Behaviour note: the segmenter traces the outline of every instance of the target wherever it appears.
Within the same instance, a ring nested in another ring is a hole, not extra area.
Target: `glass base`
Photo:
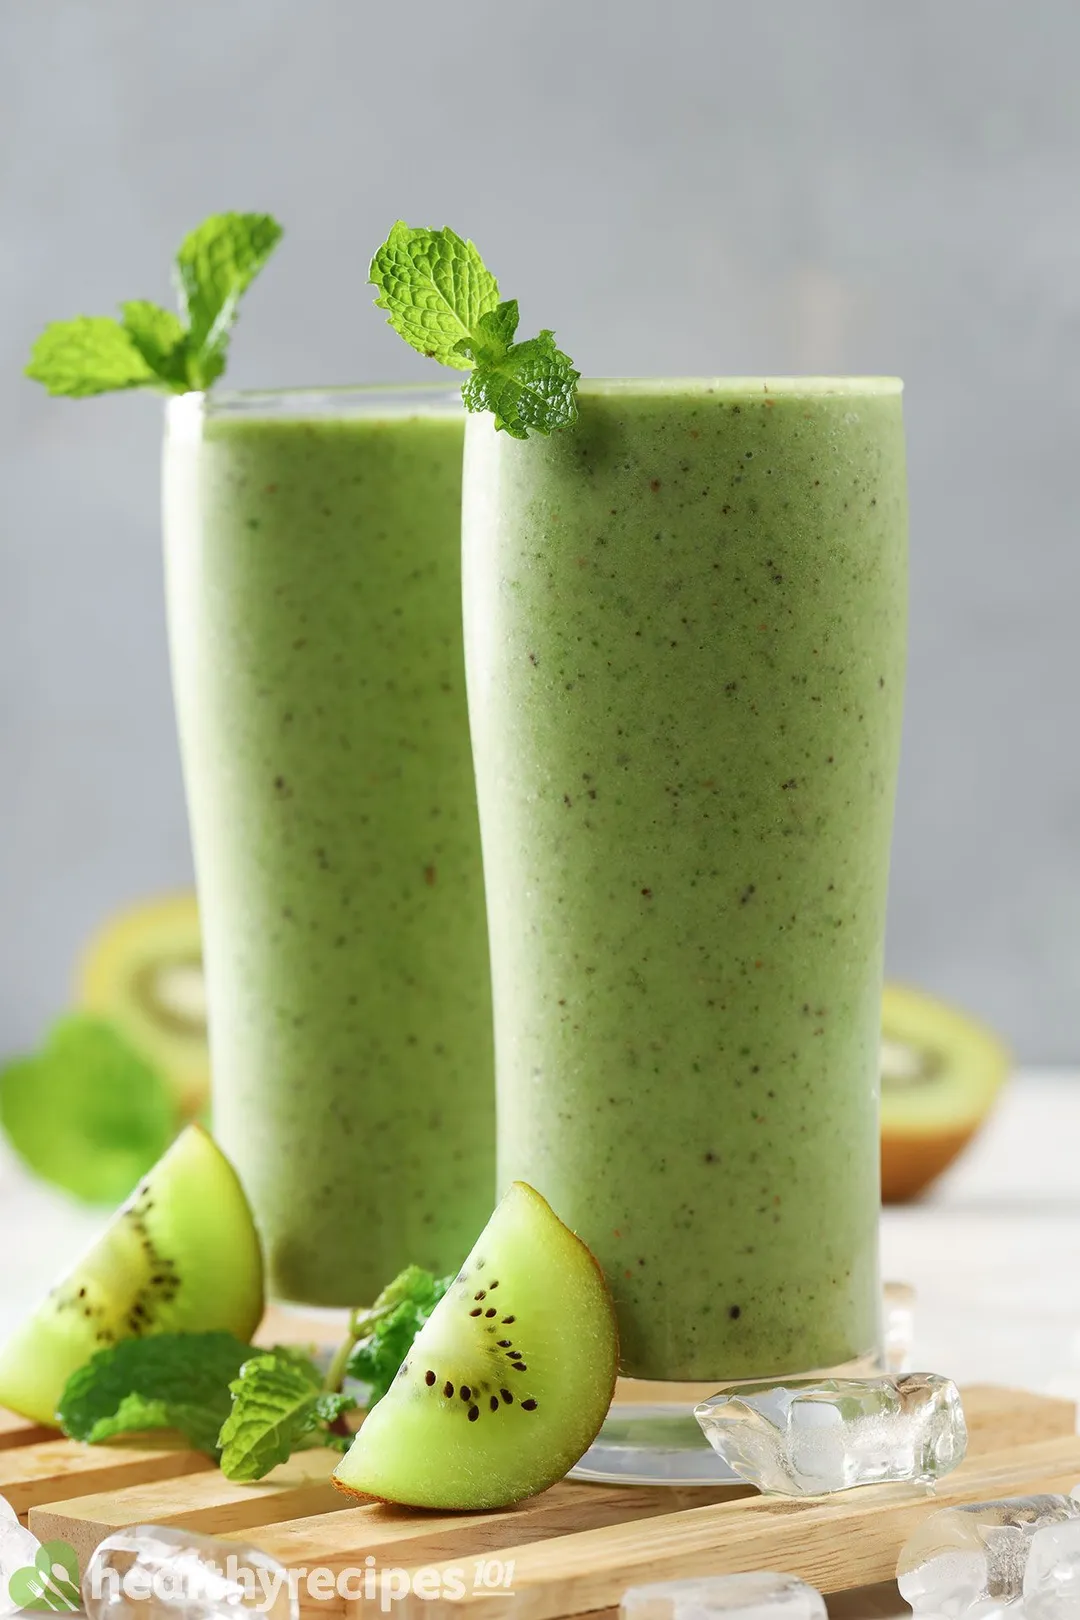
[[[575,1480],[595,1483],[679,1487],[737,1485],[743,1492],[747,1488],[711,1448],[694,1415],[694,1406],[727,1386],[751,1381],[744,1379],[691,1384],[620,1379],[613,1404],[596,1440],[567,1477]],[[779,1378],[872,1377],[887,1371],[884,1356],[876,1350],[835,1368],[775,1375]]]
[[[636,1485],[701,1486],[741,1483],[710,1446],[693,1414],[693,1403],[680,1402],[640,1403],[615,1400],[596,1440],[567,1477],[597,1483]]]

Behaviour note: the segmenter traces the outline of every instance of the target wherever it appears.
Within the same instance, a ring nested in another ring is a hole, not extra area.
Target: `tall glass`
[[[880,1350],[878,1072],[883,931],[905,660],[906,499],[900,382],[890,379],[600,381],[583,385],[576,428],[518,443],[478,416],[467,423],[464,498],[466,657],[493,960],[501,1179],[532,1182],[599,1256],[618,1303],[624,1372],[638,1378],[711,1383],[872,1361]]]
[[[323,1305],[363,1304],[408,1261],[444,1271],[457,1267],[490,1211],[494,1185],[494,1124],[489,975],[476,804],[466,713],[460,609],[460,494],[463,417],[456,389],[366,389],[186,396],[170,405],[164,457],[167,584],[173,675],[196,869],[207,976],[215,1132],[241,1172],[266,1243],[271,1287],[277,1297]]]

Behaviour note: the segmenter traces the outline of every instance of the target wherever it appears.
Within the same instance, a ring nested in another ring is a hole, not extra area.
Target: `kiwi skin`
[[[602,1272],[591,1252],[557,1217],[540,1194],[524,1183],[514,1183],[481,1235],[452,1286],[414,1342],[388,1394],[370,1411],[333,1483],[348,1496],[450,1512],[506,1507],[560,1480],[590,1446],[606,1417],[615,1388],[619,1346],[614,1304]]]
[[[911,1074],[891,1082],[886,1068],[882,1077],[881,1167],[883,1203],[909,1202],[930,1186],[961,1153],[986,1120],[1011,1069],[1011,1054],[993,1031],[972,1016],[920,990],[896,983],[885,986],[883,1005],[883,1042],[905,1049],[911,1061]]]

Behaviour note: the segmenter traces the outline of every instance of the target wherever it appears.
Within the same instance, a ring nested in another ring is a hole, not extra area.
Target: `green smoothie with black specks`
[[[878,1343],[878,1068],[883,932],[905,661],[906,495],[900,383],[892,379],[586,382],[575,427],[519,443],[476,416],[467,425],[464,498],[466,653],[493,960],[501,1184],[518,1177],[532,1183],[599,1256],[617,1298],[624,1372],[646,1378],[717,1381],[833,1367],[875,1351]]]
[[[475,790],[466,716],[460,606],[460,498],[463,413],[454,388],[185,396],[170,407],[164,470],[168,600],[174,683],[197,875],[209,1001],[215,1132],[241,1172],[266,1244],[274,1295],[324,1306],[365,1303],[409,1261],[443,1272],[457,1268],[489,1214],[495,1185],[490,989]]]

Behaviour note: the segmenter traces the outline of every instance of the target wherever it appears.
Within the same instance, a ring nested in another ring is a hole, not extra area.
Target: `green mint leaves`
[[[297,1450],[311,1445],[334,1445],[340,1437],[329,1434],[329,1426],[357,1404],[352,1397],[324,1390],[318,1368],[291,1353],[271,1352],[249,1359],[229,1387],[233,1398],[231,1412],[220,1431],[221,1467],[225,1477],[235,1482],[253,1482],[263,1477]]]
[[[175,1105],[169,1084],[109,1022],[83,1014],[72,1014],[57,1021],[40,1053],[17,1059],[0,1069],[0,1123],[16,1151],[36,1174],[87,1202],[113,1206],[122,1202],[166,1150],[176,1133]]]
[[[580,376],[567,355],[557,348],[552,331],[545,329],[536,338],[515,342],[519,310],[516,300],[500,301],[497,280],[485,266],[474,244],[448,229],[413,228],[398,220],[372,260],[368,279],[378,292],[376,306],[387,311],[387,321],[415,350],[445,365],[470,372],[461,392],[467,410],[493,412],[496,428],[524,440],[532,431],[545,435],[573,424],[577,420],[576,386]]]
[[[387,310],[388,324],[423,355],[460,370],[469,370],[471,361],[458,346],[477,330],[481,319],[498,305],[498,285],[471,242],[463,240],[447,227],[440,231],[409,227],[399,220],[372,260],[368,279],[379,291],[375,306]]]
[[[188,326],[186,342],[190,362],[188,387],[206,388],[219,377],[224,368],[228,342],[240,298],[267,261],[283,235],[282,227],[268,214],[227,214],[209,217],[185,238],[177,254],[176,266],[181,312]]]
[[[67,1381],[56,1415],[64,1432],[71,1438],[97,1444],[124,1434],[160,1429],[178,1430],[194,1449],[216,1454],[219,1434],[231,1411],[230,1385],[250,1358],[259,1353],[227,1333],[161,1334],[124,1340],[97,1353]]]
[[[347,1375],[368,1386],[371,1406],[385,1395],[412,1346],[415,1338],[452,1282],[452,1277],[438,1279],[422,1268],[410,1266],[382,1291],[371,1310],[355,1314],[352,1327],[356,1342],[347,1364]]]
[[[174,262],[180,316],[148,301],[130,301],[121,305],[121,319],[83,316],[50,324],[36,341],[25,375],[43,384],[50,393],[74,398],[137,387],[150,387],[167,393],[206,389],[220,377],[225,365],[228,343],[241,297],[268,259],[283,235],[281,226],[269,215],[228,213],[209,217],[183,240]]]

